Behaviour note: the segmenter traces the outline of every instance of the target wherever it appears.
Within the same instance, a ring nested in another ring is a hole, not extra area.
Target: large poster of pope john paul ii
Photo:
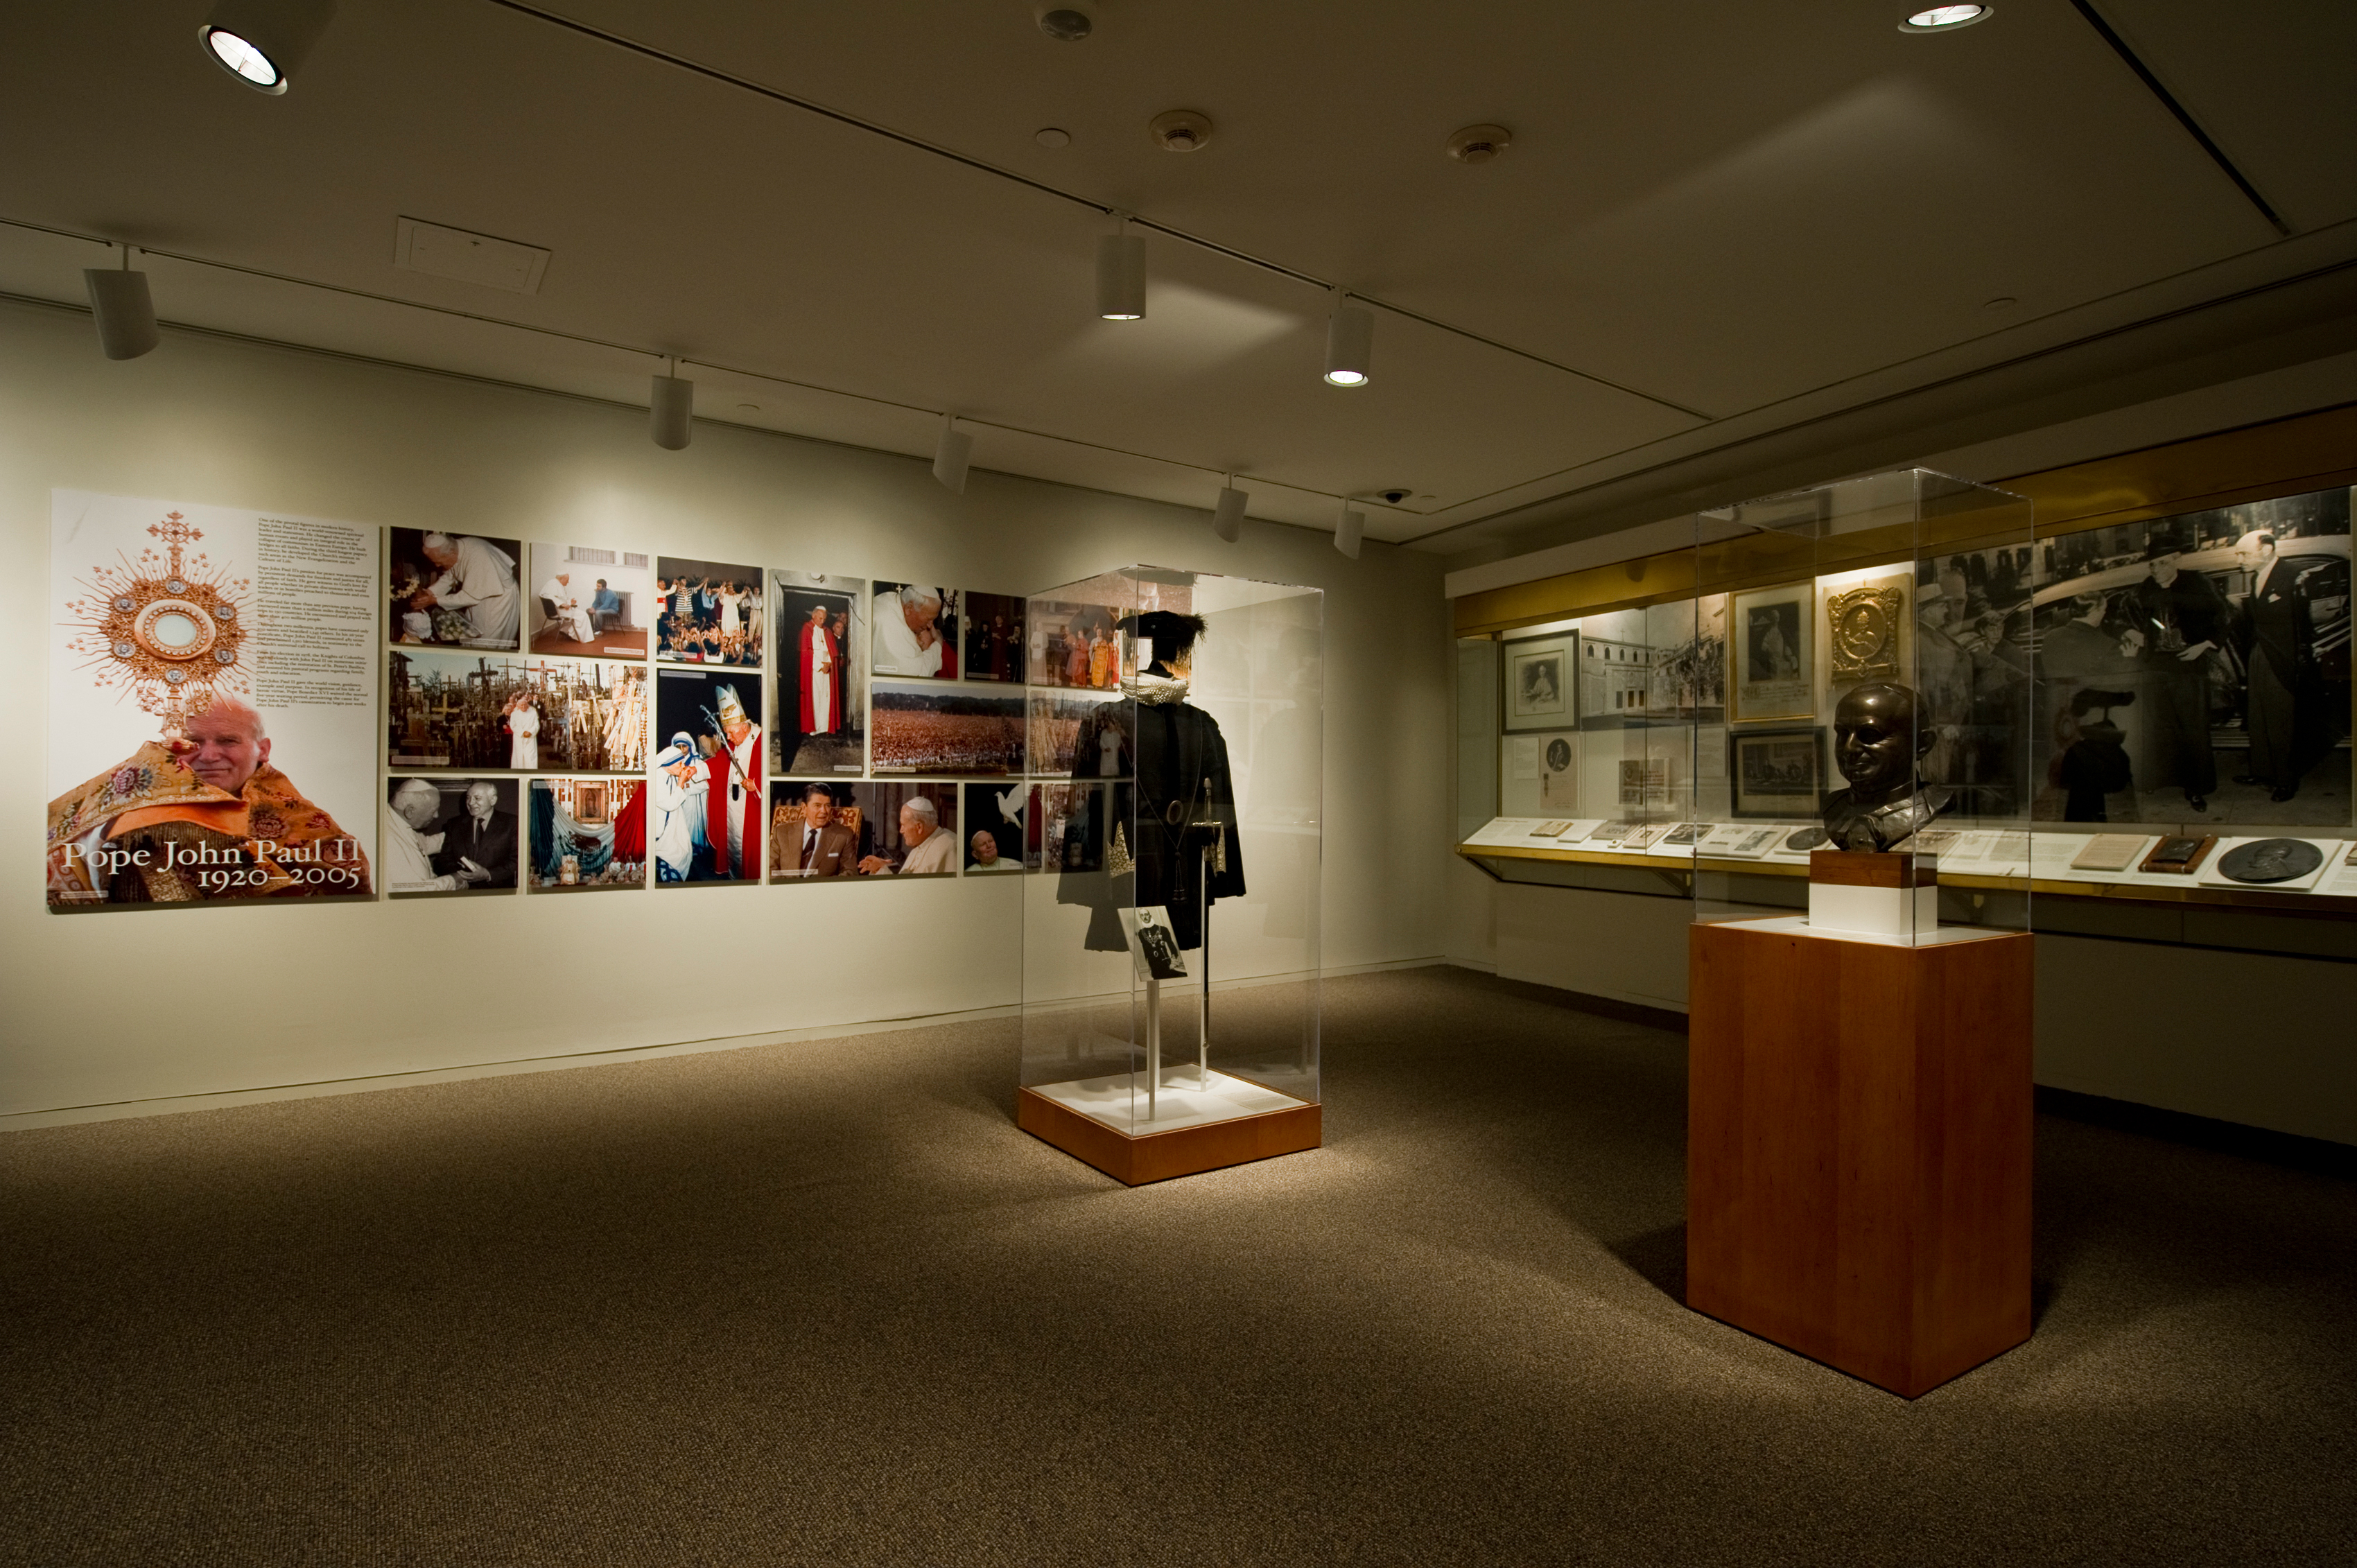
[[[374,821],[375,662],[380,574],[376,530],[195,504],[53,491],[50,588],[49,787],[45,861],[47,897],[51,908],[371,895],[373,886],[364,834]]]

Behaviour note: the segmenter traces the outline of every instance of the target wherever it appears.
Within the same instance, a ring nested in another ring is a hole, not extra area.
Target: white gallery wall
[[[1216,540],[1203,512],[976,471],[962,498],[937,486],[921,460],[705,424],[683,453],[653,446],[644,412],[182,332],[140,361],[103,360],[86,315],[0,302],[0,524],[27,611],[44,601],[52,488],[247,508],[372,524],[619,544],[687,556],[1023,594],[1135,562],[1311,585],[1326,590],[1323,955],[1329,972],[1427,960],[1442,952],[1449,800],[1451,641],[1437,557],[1372,544],[1351,563],[1318,533],[1253,521],[1236,546]],[[0,905],[0,965],[8,998],[0,1053],[0,1117],[29,1122],[65,1111],[733,1039],[1012,1006],[1021,983],[1019,878],[653,889],[632,895],[138,908],[50,914],[40,888],[48,630],[38,612],[0,619],[0,644],[17,676],[0,686],[0,718],[34,757],[0,782],[0,839],[19,882]]]

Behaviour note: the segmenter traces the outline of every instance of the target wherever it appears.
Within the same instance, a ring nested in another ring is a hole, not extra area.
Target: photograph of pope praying
[[[382,823],[381,862],[387,891],[396,897],[457,895],[511,894],[517,891],[519,859],[518,779],[445,776],[389,778]]]
[[[865,663],[867,648],[867,585],[864,579],[780,570],[771,573],[770,593],[778,660],[770,760],[779,772],[811,775],[859,774],[865,768],[867,700]]]
[[[763,663],[764,614],[763,572],[758,567],[659,555],[656,562],[657,655],[663,661],[758,669]]]
[[[519,651],[523,601],[519,575],[524,551],[517,540],[393,527],[390,532],[388,636],[401,645],[433,645],[501,651]]]
[[[658,886],[707,884],[759,884],[762,872],[761,832],[766,808],[764,739],[755,715],[762,712],[762,678],[753,672],[664,670],[658,674],[655,732],[666,739],[653,761],[648,796],[648,832]]]
[[[874,675],[952,680],[960,676],[960,592],[931,585],[877,582],[872,601],[873,632],[871,669]]]

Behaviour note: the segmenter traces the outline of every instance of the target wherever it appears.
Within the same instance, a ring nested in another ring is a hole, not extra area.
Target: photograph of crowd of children
[[[831,780],[789,779],[777,781],[771,791],[771,878],[786,882],[834,880],[860,876],[920,876],[954,875],[957,867],[957,786],[919,782],[858,783]]]
[[[1026,601],[1022,596],[966,591],[963,596],[962,617],[964,628],[963,673],[967,679],[1016,682],[1024,681],[1025,618]]]
[[[1038,842],[1028,836],[1028,825],[1036,821],[1036,788],[1017,779],[1002,783],[966,784],[963,788],[963,863],[967,875],[1037,870],[1039,865]]]
[[[2350,490],[2339,489],[2055,537],[2036,545],[1938,557],[1917,575],[1918,682],[1940,736],[1925,769],[1938,782],[2017,777],[2024,769],[2010,737],[2026,734],[2033,816],[2073,822],[2199,822],[2346,825],[2350,821]],[[2030,716],[2025,690],[2034,634],[2038,712]]]
[[[656,560],[657,655],[666,661],[757,668],[761,664],[764,634],[762,570],[745,565],[662,556]]]
[[[394,897],[515,893],[519,863],[518,779],[446,777],[394,777],[388,779],[382,822],[381,862],[385,887]]]
[[[1032,684],[1117,691],[1122,671],[1117,624],[1121,613],[1106,606],[1039,601],[1031,606],[1029,680]]]
[[[871,691],[872,768],[874,771],[989,775],[1023,772],[1026,733],[1024,696],[1018,692],[1005,693],[877,680]]]
[[[960,674],[960,591],[931,585],[877,582],[871,603],[873,645],[870,668],[873,674],[933,679],[956,679]]]
[[[658,886],[759,883],[761,878],[761,831],[766,810],[766,747],[757,715],[762,711],[763,680],[755,672],[666,670],[658,674],[655,732],[663,741],[653,760],[647,798],[647,836]]]
[[[388,636],[396,643],[518,652],[523,603],[519,576],[523,550],[519,541],[393,527],[389,532]]]
[[[653,580],[648,554],[589,546],[534,542],[529,546],[533,592],[525,600],[527,646],[533,653],[569,657],[598,657],[645,660],[649,647],[649,628],[654,607]]]
[[[1110,701],[1105,695],[1033,691],[1029,695],[1029,772],[1070,776],[1075,768],[1075,744],[1086,720]],[[1101,724],[1091,732],[1108,743],[1104,747],[1111,756],[1119,756],[1119,735]],[[1093,766],[1086,770],[1092,775],[1101,775],[1102,768]]]
[[[780,772],[812,774],[864,771],[866,690],[861,662],[866,648],[866,584],[861,579],[776,570],[771,575],[770,595],[777,650],[776,707],[771,718],[772,763]]]
[[[646,780],[643,776],[584,779],[535,779],[529,780],[529,815],[525,883],[528,892],[548,892],[643,888],[647,874]]]
[[[616,771],[643,769],[647,757],[648,726],[645,672],[638,666],[611,662],[397,650],[388,655],[388,761],[392,767]]]

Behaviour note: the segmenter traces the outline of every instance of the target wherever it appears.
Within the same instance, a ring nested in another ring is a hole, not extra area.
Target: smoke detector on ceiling
[[[1470,165],[1492,161],[1502,155],[1511,145],[1512,134],[1507,127],[1492,124],[1478,124],[1460,129],[1448,137],[1444,146],[1447,156],[1453,160]]]
[[[1150,138],[1165,150],[1182,153],[1199,150],[1209,142],[1212,134],[1212,124],[1207,116],[1194,111],[1174,110],[1157,116],[1148,124]]]
[[[1071,42],[1082,41],[1091,36],[1094,28],[1093,5],[1044,3],[1033,5],[1035,22],[1045,35],[1059,41]]]

